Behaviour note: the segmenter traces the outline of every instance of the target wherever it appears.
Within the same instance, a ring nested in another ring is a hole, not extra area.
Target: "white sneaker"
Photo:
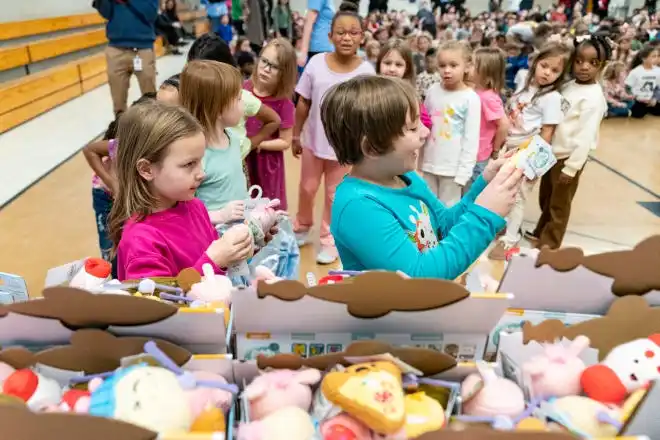
[[[310,232],[309,230],[307,231],[295,232],[295,235],[298,246],[301,247],[306,245],[310,243],[309,236]]]
[[[333,263],[337,261],[338,259],[336,248],[332,247],[322,247],[318,253],[316,259],[316,263],[323,265],[328,265]]]

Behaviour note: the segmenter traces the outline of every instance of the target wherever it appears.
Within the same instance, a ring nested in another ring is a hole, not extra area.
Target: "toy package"
[[[528,144],[520,147],[518,152],[512,158],[518,168],[522,169],[524,174],[528,179],[533,180],[542,176],[556,164],[557,160],[552,151],[552,147],[544,139],[537,135],[531,138]]]

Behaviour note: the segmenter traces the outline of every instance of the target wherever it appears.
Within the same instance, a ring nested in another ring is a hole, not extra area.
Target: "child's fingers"
[[[507,189],[511,189],[518,188],[522,184],[523,178],[523,171],[519,169],[514,168],[513,172],[508,175],[506,179],[502,182],[502,186]]]

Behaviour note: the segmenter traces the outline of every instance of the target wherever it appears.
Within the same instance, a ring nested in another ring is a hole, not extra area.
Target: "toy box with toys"
[[[20,345],[37,348],[66,343],[75,329],[86,328],[103,328],[117,335],[136,335],[167,339],[196,353],[207,354],[225,354],[231,334],[231,296],[233,289],[227,277],[215,275],[210,271],[203,276],[193,269],[186,269],[174,278],[151,278],[120,283],[109,279],[110,272],[108,263],[96,258],[91,258],[79,263],[72,263],[58,272],[65,277],[50,274],[50,281],[57,280],[58,284],[46,288],[39,299],[5,305],[0,311],[0,344]]]
[[[310,287],[297,281],[261,282],[257,286],[242,290],[233,297],[233,324],[236,334],[236,360],[253,359],[259,354],[294,353],[307,356],[343,351],[351,342],[359,340],[381,340],[399,346],[416,346],[430,348],[447,353],[462,361],[473,361],[482,359],[489,333],[501,317],[512,299],[509,295],[471,294],[463,287],[450,281],[425,279],[411,279],[397,273],[379,272],[366,272],[325,284],[320,283]]]
[[[0,419],[4,435],[15,440],[43,438],[63,439],[82,438],[83,432],[95,439],[131,439],[214,440],[232,437],[234,404],[238,389],[233,383],[232,359],[222,355],[198,356],[168,341],[144,337],[117,337],[105,331],[96,329],[82,329],[73,333],[70,343],[35,352],[20,347],[6,348],[0,352]]]

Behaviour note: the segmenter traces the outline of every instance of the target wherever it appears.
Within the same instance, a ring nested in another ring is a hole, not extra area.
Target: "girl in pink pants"
[[[346,9],[343,4],[333,18],[329,37],[335,47],[335,52],[317,54],[310,59],[302,74],[296,89],[299,99],[296,109],[296,118],[293,134],[292,151],[295,157],[302,155],[302,167],[299,191],[299,208],[294,224],[294,228],[300,246],[309,243],[309,232],[313,224],[313,203],[324,174],[325,198],[323,217],[320,233],[321,248],[317,256],[317,264],[330,264],[336,261],[338,256],[330,230],[331,209],[336,187],[349,169],[339,165],[325,135],[321,119],[321,105],[324,94],[332,86],[362,74],[375,74],[372,65],[358,56],[357,51],[363,38],[362,21],[353,8]]]

